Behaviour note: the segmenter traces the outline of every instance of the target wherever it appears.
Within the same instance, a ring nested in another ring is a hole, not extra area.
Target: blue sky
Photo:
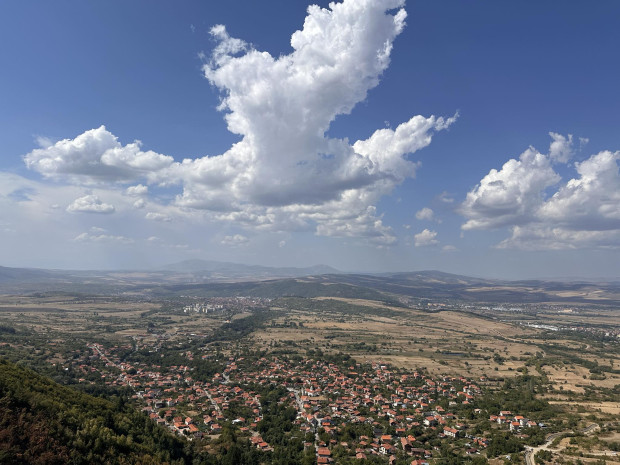
[[[0,3],[0,88],[0,265],[66,268],[146,268],[188,258],[298,266],[325,263],[344,270],[386,271],[432,269],[474,275],[514,278],[550,276],[619,277],[620,218],[618,50],[620,5],[614,1],[543,2],[351,0],[309,9],[305,2],[84,1]]]

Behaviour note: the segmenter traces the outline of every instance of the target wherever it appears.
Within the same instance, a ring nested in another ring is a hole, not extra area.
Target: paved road
[[[211,403],[217,412],[217,413],[221,415],[222,413],[220,408],[217,402],[216,403],[212,396],[208,390],[205,390],[205,392]]]
[[[300,391],[296,389],[292,388],[287,388],[288,391],[294,393],[297,406],[298,414],[301,415],[305,413],[305,411],[303,408],[303,403],[300,397]]]
[[[560,452],[560,450],[551,448],[550,447],[554,440],[559,437],[565,434],[570,434],[575,433],[572,431],[567,431],[550,434],[546,439],[546,442],[542,445],[535,447],[526,447],[525,455],[526,465],[535,465],[534,457],[537,452],[541,450],[550,450],[553,452]],[[600,427],[596,422],[579,431],[583,434],[588,434]],[[592,453],[592,455],[608,455],[607,451],[603,451],[598,453]],[[615,455],[613,452],[609,451],[609,455]]]
[[[300,397],[300,390],[299,390],[292,388],[287,388],[288,391],[294,393],[298,411],[298,414],[301,415],[305,414],[305,410],[303,407],[303,402]],[[315,432],[315,448],[318,449],[318,445],[320,440],[318,433],[318,427]]]

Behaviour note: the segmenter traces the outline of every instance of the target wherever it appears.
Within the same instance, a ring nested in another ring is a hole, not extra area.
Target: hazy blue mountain
[[[0,283],[28,282],[37,281],[57,280],[62,277],[62,273],[52,270],[24,268],[13,268],[0,266]]]
[[[179,262],[167,265],[162,268],[163,271],[188,272],[199,272],[238,273],[267,275],[283,277],[291,277],[326,274],[336,274],[341,272],[327,265],[318,265],[300,268],[294,267],[272,267],[256,265],[249,265],[207,260],[193,259]]]

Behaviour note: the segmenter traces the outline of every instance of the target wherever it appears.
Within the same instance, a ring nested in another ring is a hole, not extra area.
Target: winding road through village
[[[555,439],[565,434],[571,434],[575,432],[571,431],[565,431],[563,432],[554,433],[545,438],[547,439],[545,443],[536,447],[526,447],[525,455],[526,465],[535,465],[535,454],[540,451],[544,450],[558,453],[565,449],[555,448],[551,447],[551,446]],[[619,453],[612,451],[595,451],[593,452],[588,452],[587,455],[598,456],[616,457]],[[587,435],[599,429],[600,429],[600,424],[594,423],[579,431],[582,434]]]

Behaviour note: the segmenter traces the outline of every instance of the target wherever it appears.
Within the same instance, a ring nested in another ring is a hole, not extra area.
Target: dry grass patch
[[[605,413],[613,415],[620,415],[620,402],[588,402],[580,401],[579,405],[585,408],[590,411],[600,411],[601,413]],[[549,401],[550,404],[563,405],[574,406],[574,401],[562,401],[553,400]],[[620,437],[620,433],[615,433],[619,439]],[[605,439],[610,440],[606,436]]]
[[[594,380],[590,379],[590,373],[588,369],[578,365],[571,365],[575,368],[560,368],[553,366],[544,366],[543,369],[556,388],[562,386],[565,391],[572,391],[576,393],[585,393],[583,385],[592,385],[598,387],[611,388],[620,383],[620,376],[616,374],[605,373],[606,379],[600,380]]]

